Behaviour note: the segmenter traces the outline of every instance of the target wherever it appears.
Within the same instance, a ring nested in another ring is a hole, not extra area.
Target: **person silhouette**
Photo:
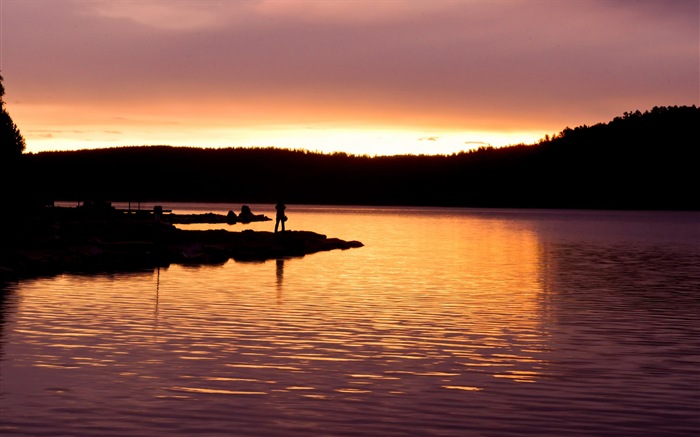
[[[285,230],[285,222],[287,219],[285,212],[286,206],[282,201],[278,201],[275,207],[277,211],[276,216],[275,231],[273,232],[277,233],[280,222],[281,224],[281,231],[284,232]]]

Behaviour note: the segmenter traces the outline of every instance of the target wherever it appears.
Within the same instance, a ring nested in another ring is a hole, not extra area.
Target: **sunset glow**
[[[577,2],[396,1],[368,2],[260,1],[33,1],[1,0],[0,9],[2,54],[0,64],[5,83],[7,108],[25,138],[28,152],[137,145],[224,147],[268,146],[360,154],[445,154],[491,145],[531,144],[566,127],[606,122],[625,112],[657,106],[700,104],[698,40],[700,36],[697,1],[613,3],[589,1]]]

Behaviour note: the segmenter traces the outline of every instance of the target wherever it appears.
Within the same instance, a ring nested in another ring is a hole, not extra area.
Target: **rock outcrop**
[[[230,259],[241,261],[261,261],[286,257],[298,257],[322,251],[363,247],[362,243],[355,241],[346,241],[307,231],[289,231],[278,233],[247,230],[236,232],[221,230],[196,231],[178,229],[171,224],[148,217],[118,214],[91,214],[67,208],[51,208],[14,223],[9,229],[6,225],[0,239],[0,279],[24,278],[72,272],[132,271],[165,266],[172,264],[201,264],[222,263]]]

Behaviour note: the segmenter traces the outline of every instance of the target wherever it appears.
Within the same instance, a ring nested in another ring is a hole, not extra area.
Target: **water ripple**
[[[457,213],[410,215],[388,211],[369,217],[348,212],[333,219],[313,211],[295,218],[313,229],[365,242],[363,250],[314,254],[310,257],[267,263],[230,263],[214,267],[172,267],[155,272],[128,275],[64,276],[23,282],[5,294],[0,347],[2,435],[16,436],[65,434],[78,436],[191,435],[291,436],[324,435],[442,436],[605,435],[697,435],[700,430],[700,351],[699,252],[696,246],[675,241],[615,239],[609,242],[566,234],[562,223],[540,218]]]

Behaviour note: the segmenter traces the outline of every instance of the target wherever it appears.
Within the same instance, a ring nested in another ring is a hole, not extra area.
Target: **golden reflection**
[[[160,282],[160,267],[157,267],[156,281],[155,304],[153,316],[154,320],[153,327],[154,333],[157,333],[158,327],[159,304]]]
[[[296,360],[321,361],[334,361],[345,362],[352,361],[356,361],[359,359],[336,357],[319,356],[311,355],[286,355],[282,356],[275,356],[275,358],[284,358]]]
[[[387,371],[387,373],[394,374],[403,374],[421,376],[438,376],[442,377],[449,376],[458,376],[461,374],[459,373],[433,372],[422,372],[400,371]]]
[[[529,374],[525,374],[513,373],[514,374],[506,373],[492,375],[496,378],[502,378],[511,380],[515,382],[530,383],[535,382],[537,379],[538,373]]]
[[[393,380],[397,380],[400,378],[396,377],[392,377],[383,375],[365,374],[350,374],[349,376],[353,378],[359,378],[376,379]]]
[[[542,251],[536,234],[526,225],[490,218],[421,215],[391,212],[375,216],[344,214],[334,219],[303,211],[294,216],[301,229],[310,229],[342,238],[362,240],[365,245],[361,250],[319,253],[291,262],[275,260],[275,281],[269,263],[227,263],[222,266],[187,268],[175,265],[145,274],[84,277],[67,275],[30,283],[22,290],[24,298],[13,333],[46,357],[31,356],[35,365],[66,369],[118,366],[123,379],[147,381],[164,378],[164,373],[179,382],[162,383],[181,393],[218,394],[267,394],[273,390],[254,390],[269,383],[310,398],[324,399],[338,393],[408,394],[421,385],[464,393],[488,390],[487,381],[535,382],[545,373],[549,351],[548,322],[543,311]],[[197,375],[197,379],[183,379],[186,375]]]
[[[32,366],[37,367],[49,368],[64,369],[78,369],[81,367],[79,366],[70,365],[64,364],[52,364],[36,363]]]
[[[275,384],[276,382],[277,381],[265,380],[261,380],[249,378],[243,378],[223,377],[206,377],[205,380],[214,381],[225,381],[248,382],[253,382],[271,384]]]
[[[439,346],[439,337],[402,336],[407,320],[422,323],[417,317],[424,314],[437,320],[425,319],[425,323],[438,327],[443,320],[453,321],[459,319],[463,329],[451,329],[454,325],[445,325],[444,334],[458,336],[465,331],[484,335],[485,348],[497,347],[508,348],[514,341],[533,350],[543,342],[543,325],[540,321],[542,284],[540,280],[541,256],[538,234],[525,223],[514,223],[508,219],[455,216],[422,218],[403,211],[388,210],[385,215],[373,216],[371,225],[376,227],[376,240],[364,238],[365,247],[360,251],[337,257],[337,265],[323,263],[323,268],[334,272],[345,281],[358,284],[344,289],[345,297],[334,296],[335,304],[343,304],[352,309],[353,301],[373,323],[373,329],[395,331],[399,335],[385,336],[379,341],[386,348],[414,347],[417,342]],[[351,229],[366,228],[367,216],[347,214],[340,219]],[[300,263],[298,276],[318,278],[321,272],[315,263]],[[294,218],[300,221],[307,220],[311,227],[324,229],[325,223],[310,215]],[[356,258],[355,262],[362,260],[359,270],[353,263],[351,271],[343,263],[349,257]],[[391,292],[392,284],[399,284],[395,293]],[[410,309],[421,309],[409,315]],[[338,234],[330,229],[327,234]],[[438,245],[435,251],[428,250]]]
[[[303,370],[298,367],[286,366],[266,365],[244,364],[226,364],[226,366],[231,367],[241,368],[260,369],[266,369],[285,370],[298,371]]]
[[[87,333],[81,332],[71,332],[61,331],[53,332],[47,331],[29,330],[25,330],[19,329],[14,332],[36,336],[46,336],[69,337],[93,337],[101,333],[99,332],[91,332]]]
[[[172,387],[167,390],[188,392],[195,393],[215,394],[238,395],[263,395],[267,394],[266,392],[254,391],[238,391],[219,389],[198,388],[192,387]]]
[[[471,391],[481,391],[482,389],[483,388],[468,386],[443,386],[443,388],[448,389],[456,390]]]
[[[370,390],[366,390],[354,388],[340,388],[342,389],[337,389],[334,391],[341,393],[361,394],[365,393],[369,393],[373,392]]]

